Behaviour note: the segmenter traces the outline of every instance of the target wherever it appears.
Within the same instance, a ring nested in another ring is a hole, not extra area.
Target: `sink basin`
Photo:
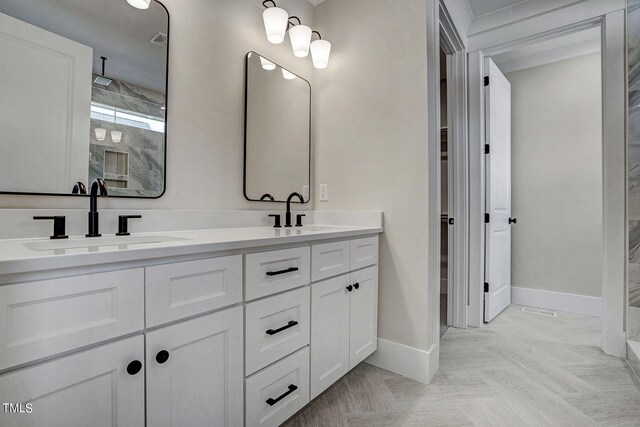
[[[52,240],[40,241],[22,242],[23,246],[33,251],[44,251],[74,249],[86,249],[102,247],[116,246],[127,245],[125,246],[155,243],[187,240],[189,239],[160,235],[134,235],[130,236],[113,236],[107,237],[85,238],[80,237],[61,240]]]

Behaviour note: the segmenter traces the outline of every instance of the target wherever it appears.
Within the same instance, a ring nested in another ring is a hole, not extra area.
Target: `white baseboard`
[[[378,346],[376,351],[364,361],[378,367],[412,379],[425,384],[429,383],[437,371],[439,364],[439,342],[428,350],[422,350],[387,340],[378,338]]]
[[[640,342],[631,341],[627,341],[627,356],[628,362],[634,372],[640,381]]]
[[[511,302],[514,304],[541,308],[597,317],[601,317],[602,313],[602,299],[598,297],[594,297],[548,291],[511,286]]]

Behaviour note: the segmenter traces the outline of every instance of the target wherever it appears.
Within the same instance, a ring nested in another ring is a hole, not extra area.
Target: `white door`
[[[0,425],[4,427],[17,426],[25,427],[34,426],[62,427],[77,426],[141,426],[145,425],[144,396],[144,340],[142,335],[132,337],[80,352],[0,376],[0,402],[14,404],[15,412],[6,408],[0,409]]]
[[[350,342],[349,346],[350,350],[350,368],[354,367],[362,361],[377,349],[377,320],[378,298],[378,273],[377,266],[373,266],[356,272],[351,273],[351,285],[353,289],[350,293]]]
[[[485,75],[489,77],[485,85],[486,142],[489,146],[489,153],[485,155],[486,190],[485,207],[486,216],[485,221],[485,270],[484,321],[489,322],[509,305],[511,300],[511,232],[510,227],[511,201],[511,110],[510,83],[491,59],[487,58],[485,64]]]
[[[310,398],[313,399],[328,387],[349,371],[349,306],[350,300],[347,288],[350,284],[350,275],[348,274],[311,285],[311,389]]]
[[[146,335],[147,385],[147,423],[148,427],[165,426],[243,426],[243,307],[235,307],[220,312],[186,321],[151,332]]]
[[[91,48],[6,15],[0,13],[0,102],[0,179],[4,190],[41,192],[70,193],[75,181],[88,181],[89,159],[91,85],[93,52]]]

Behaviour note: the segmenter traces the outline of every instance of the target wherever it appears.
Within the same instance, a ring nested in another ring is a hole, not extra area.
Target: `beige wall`
[[[333,42],[333,49],[328,69],[316,72],[315,119],[316,184],[328,184],[329,202],[319,202],[316,191],[316,208],[320,210],[384,210],[385,231],[380,240],[379,337],[421,349],[427,349],[427,225],[428,221],[427,122],[426,2],[419,0],[405,0],[399,8],[397,3],[383,0],[327,0],[316,7],[315,16],[317,29]]]
[[[600,55],[596,53],[508,74],[512,92],[512,213],[519,221],[512,229],[512,286],[591,296],[601,296],[602,209],[601,70]]]
[[[288,39],[282,45],[273,45],[267,42],[262,21],[263,8],[260,0],[164,0],[171,19],[168,109],[167,189],[165,195],[157,200],[142,200],[104,199],[100,201],[101,208],[127,209],[264,209],[281,205],[249,202],[244,199],[243,192],[244,96],[244,55],[251,50],[261,53],[312,82],[313,70],[310,58],[301,59],[294,57]],[[0,195],[0,208],[82,208],[88,205],[88,201],[69,198]],[[306,0],[278,0],[278,5],[298,16],[307,24],[313,21],[313,6]]]

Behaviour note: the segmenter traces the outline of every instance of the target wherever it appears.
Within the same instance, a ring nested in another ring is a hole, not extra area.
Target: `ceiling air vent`
[[[152,37],[149,41],[153,44],[166,48],[168,39],[167,35],[161,32],[158,32],[157,34]]]

